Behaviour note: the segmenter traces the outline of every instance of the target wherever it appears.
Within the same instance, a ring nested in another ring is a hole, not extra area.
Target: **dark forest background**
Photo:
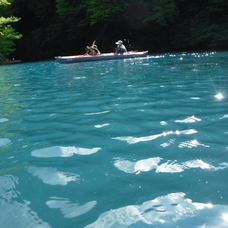
[[[120,39],[123,40],[128,49],[137,50],[149,50],[149,52],[163,52],[180,51],[203,50],[223,50],[228,49],[228,0],[10,0],[11,4],[7,9],[7,14],[22,18],[17,22],[12,25],[15,30],[24,36],[20,39],[15,41],[16,47],[16,51],[9,56],[27,61],[30,60],[36,60],[53,59],[54,56],[65,55],[80,54],[85,53],[85,46],[90,45],[95,40],[101,52],[112,52],[115,47],[115,42]]]

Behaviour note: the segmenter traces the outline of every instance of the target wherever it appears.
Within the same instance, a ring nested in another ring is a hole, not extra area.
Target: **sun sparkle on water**
[[[228,213],[224,213],[223,215],[222,213],[222,219],[227,222],[228,222]]]
[[[219,101],[220,100],[224,98],[223,94],[219,93],[215,95],[215,99],[216,97]]]

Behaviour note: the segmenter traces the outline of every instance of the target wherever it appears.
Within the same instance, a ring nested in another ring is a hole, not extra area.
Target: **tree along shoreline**
[[[95,40],[101,52],[112,52],[115,47],[115,42],[120,39],[123,40],[128,50],[147,50],[151,53],[184,52],[199,51],[222,51],[228,49],[228,19],[227,15],[228,9],[228,0],[212,0],[208,1],[202,0],[118,0],[47,0],[11,0],[11,4],[8,8],[8,14],[22,19],[13,25],[13,29],[23,35],[22,38],[15,41],[16,49],[9,57],[25,61],[50,60],[56,56],[73,55],[85,53],[85,47],[89,45]]]

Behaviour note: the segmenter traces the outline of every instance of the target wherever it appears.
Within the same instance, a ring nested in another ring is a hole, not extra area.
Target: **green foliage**
[[[29,59],[40,59],[49,57],[52,58],[56,55],[83,53],[85,46],[96,40],[99,47],[102,51],[107,51],[114,48],[114,41],[121,39],[130,39],[133,49],[147,49],[150,51],[167,51],[201,49],[223,49],[228,48],[228,9],[228,0],[163,0],[76,0],[9,0],[13,4],[7,5],[7,0],[0,0],[0,4],[5,4],[0,6],[0,14],[5,18],[0,18],[0,32],[1,52],[8,53],[13,52],[13,40],[21,37],[7,26],[12,26],[25,36],[17,43],[17,51],[19,55]],[[22,19],[16,24],[17,16]],[[9,15],[15,15],[16,18],[8,18]],[[3,31],[5,37],[3,40]],[[13,36],[5,36],[11,34]]]
[[[119,0],[112,0],[114,1],[106,0],[87,0],[84,7],[87,9],[87,15],[89,18],[90,24],[93,25],[99,22],[104,21],[119,21],[120,17],[121,19],[120,15],[122,15],[127,4],[127,1]]]
[[[194,0],[195,1],[190,2],[186,0],[179,0],[180,6],[182,10],[179,16],[179,19],[176,24],[172,27],[173,38],[171,43],[174,48],[179,49],[208,49],[212,48],[214,49],[223,47],[225,48],[227,47],[228,37],[227,33],[228,29],[228,18],[226,13],[228,10],[228,2],[223,0],[198,1]]]
[[[8,62],[8,61],[3,54],[0,53],[0,64],[4,64]]]
[[[144,16],[140,30],[134,35],[138,37],[137,38],[136,45],[141,47],[139,43],[144,44],[143,49],[148,49],[152,51],[164,51],[172,48],[171,47],[170,42],[172,38],[171,29],[178,19],[179,15],[179,10],[176,4],[175,0],[140,0],[147,6],[147,10]]]
[[[177,18],[179,13],[179,11],[176,4],[174,0],[164,0],[159,3],[161,4],[155,4],[157,1],[152,2],[151,6],[151,10],[149,14],[147,16],[145,20],[145,22],[149,24],[153,24],[157,26],[167,26],[174,22]]]
[[[77,13],[79,9],[79,7],[81,3],[80,1],[76,2],[71,0],[56,0],[56,10],[57,14],[64,16],[64,15],[68,15],[73,13]]]
[[[0,50],[1,56],[6,56],[13,52],[15,49],[13,48],[14,44],[13,40],[21,38],[21,35],[14,30],[10,24],[11,23],[17,22],[19,19],[13,16],[9,17],[0,17]],[[4,0],[0,0],[0,8],[3,6],[11,4]]]
[[[0,17],[0,27],[4,27],[1,25],[9,23],[17,22],[19,19],[15,17],[10,17],[6,18],[4,17]]]
[[[7,26],[3,26],[1,30],[0,41],[0,53],[6,56],[13,52],[15,49],[13,48],[14,44],[13,40],[18,39],[22,36],[20,35],[14,31],[14,29],[9,25],[5,25]]]
[[[6,0],[0,0],[0,5],[10,5],[10,3]]]
[[[148,3],[144,1],[131,1],[126,8],[126,22],[130,29],[137,31],[138,30],[142,29],[144,25],[145,19],[150,11],[150,7]]]
[[[38,1],[29,1],[27,7],[28,5],[28,11],[32,12],[37,19],[42,22],[46,22],[46,20],[49,20],[50,16],[53,15],[53,11],[52,7],[54,3],[54,1],[40,0]]]

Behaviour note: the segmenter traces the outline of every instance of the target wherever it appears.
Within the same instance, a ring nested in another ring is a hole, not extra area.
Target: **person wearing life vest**
[[[100,54],[100,52],[97,46],[98,45],[93,45],[88,49],[87,54],[91,55],[95,55]]]
[[[115,53],[122,53],[127,52],[127,50],[124,44],[123,45],[123,41],[120,40],[115,43],[117,46],[115,50]]]

